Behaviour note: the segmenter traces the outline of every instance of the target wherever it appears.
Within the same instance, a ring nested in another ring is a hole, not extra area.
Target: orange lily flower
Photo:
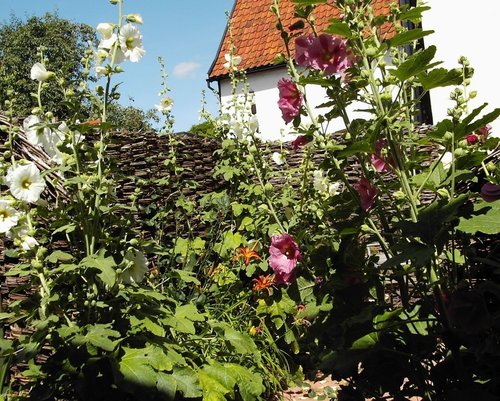
[[[262,261],[262,258],[254,250],[258,243],[257,241],[253,246],[252,248],[241,247],[237,248],[237,252],[235,256],[233,258],[233,262],[235,262],[239,260],[239,259],[243,259],[246,266],[250,264],[251,260],[254,259]]]
[[[252,291],[257,292],[262,291],[264,290],[268,292],[269,295],[270,291],[270,287],[275,283],[275,280],[274,275],[270,274],[265,276],[261,275],[257,278],[255,278],[251,281],[254,283],[252,290]]]

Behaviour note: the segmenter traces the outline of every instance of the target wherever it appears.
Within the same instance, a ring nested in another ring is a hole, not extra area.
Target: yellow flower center
[[[4,220],[8,218],[9,216],[8,212],[5,210],[0,210],[0,220]]]
[[[29,179],[24,179],[21,184],[22,188],[27,189],[29,189],[32,183]]]
[[[133,50],[135,46],[134,45],[134,38],[132,37],[130,37],[126,39],[126,46],[128,50]]]

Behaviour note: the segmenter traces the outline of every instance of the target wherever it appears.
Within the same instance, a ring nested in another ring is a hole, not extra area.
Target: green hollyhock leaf
[[[332,22],[328,27],[325,32],[334,35],[339,35],[347,38],[351,38],[352,37],[352,33],[350,29],[348,24],[344,22],[340,22],[337,20],[332,20]]]
[[[120,337],[120,333],[116,330],[110,329],[108,324],[99,324],[92,326],[87,326],[87,332],[84,336],[82,335],[78,335],[74,338],[76,343],[89,343],[94,346],[102,349],[106,351],[110,352],[114,350],[119,340],[114,340]]]
[[[484,201],[474,205],[474,215],[469,218],[462,217],[457,229],[465,233],[474,234],[478,232],[492,235],[500,233],[500,201],[498,200],[490,203],[484,202]]]
[[[116,264],[112,256],[104,257],[104,252],[99,252],[99,255],[93,255],[85,257],[80,263],[80,266],[94,268],[100,271],[97,275],[102,282],[112,288],[116,282]]]
[[[430,68],[429,62],[434,58],[436,51],[436,46],[429,46],[428,48],[421,52],[415,54],[411,56],[395,70],[391,71],[392,74],[397,77],[400,81],[404,81]]]
[[[448,70],[444,68],[439,68],[429,71],[431,72],[423,72],[418,75],[420,82],[425,90],[429,91],[428,90],[439,87],[444,87],[452,85],[458,85],[462,80],[462,74],[461,70],[457,69],[452,70]]]
[[[186,398],[197,398],[202,396],[202,390],[199,385],[198,376],[194,370],[186,367],[187,368],[177,368],[173,370],[172,376],[175,380],[177,385],[178,390],[182,392],[183,396]]]
[[[413,7],[406,11],[401,14],[399,18],[401,21],[406,20],[416,23],[418,23],[422,18],[422,13],[432,8],[427,6],[422,6],[420,7]]]
[[[47,256],[45,260],[51,263],[56,263],[59,261],[66,262],[74,260],[74,256],[70,254],[59,250],[57,250],[53,252],[48,256]]]
[[[248,334],[240,332],[228,326],[226,326],[224,332],[225,340],[229,342],[236,352],[240,354],[258,354],[258,350],[252,338]]]
[[[237,385],[242,399],[245,401],[254,401],[260,398],[261,394],[265,391],[265,387],[262,383],[262,377],[259,375],[252,372],[246,368],[236,364],[227,363],[223,365],[230,370],[232,375],[236,378]]]
[[[212,362],[211,365],[207,365],[203,367],[202,371],[207,375],[213,378],[232,393],[233,388],[236,384],[237,379],[232,373],[230,368],[217,362]]]
[[[200,322],[205,320],[205,317],[201,314],[199,312],[194,304],[187,304],[185,305],[181,305],[176,308],[175,317],[180,318],[184,318],[184,317],[192,321],[196,321]]]
[[[203,396],[203,401],[226,401],[225,395],[229,393],[232,387],[228,388],[222,383],[217,380],[217,378],[211,375],[203,369],[199,373],[199,381],[202,388]]]
[[[362,337],[357,340],[352,344],[351,349],[363,349],[372,348],[378,343],[379,339],[379,334],[376,332],[372,332]]]
[[[153,348],[154,347],[142,348],[138,348],[140,349],[123,347],[124,354],[119,363],[119,369],[125,380],[146,387],[156,387],[156,380],[157,376],[155,371],[150,364]]]
[[[386,42],[388,42],[389,47],[397,47],[402,45],[409,44],[426,36],[435,32],[431,30],[424,31],[420,28],[418,28],[399,33]]]
[[[157,380],[156,387],[159,392],[165,395],[167,400],[174,400],[177,389],[177,383],[175,379],[169,374],[159,373],[157,376]]]

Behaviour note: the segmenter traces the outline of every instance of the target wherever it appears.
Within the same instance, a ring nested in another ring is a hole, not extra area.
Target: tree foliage
[[[150,131],[154,129],[153,127],[154,123],[158,123],[159,119],[154,110],[152,109],[145,111],[132,105],[124,106],[117,103],[112,103],[109,108],[108,113],[108,118],[118,129],[133,132],[146,131]]]
[[[95,37],[94,28],[86,24],[69,21],[61,18],[56,14],[47,13],[42,17],[32,16],[25,21],[12,15],[8,22],[0,26],[0,99],[2,106],[6,98],[6,91],[10,89],[17,92],[16,101],[14,111],[17,115],[24,116],[29,115],[32,108],[36,105],[36,101],[30,94],[36,91],[37,83],[30,79],[30,69],[33,64],[40,61],[37,49],[41,46],[45,47],[44,55],[47,59],[47,68],[56,73],[58,77],[63,77],[72,85],[77,85],[83,76],[84,68],[81,62],[89,41],[93,41]],[[64,110],[59,106],[63,98],[62,90],[52,87],[44,93],[44,103],[48,110],[53,110],[55,115],[64,116]]]

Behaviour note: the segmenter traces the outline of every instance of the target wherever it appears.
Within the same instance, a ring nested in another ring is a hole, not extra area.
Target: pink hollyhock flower
[[[469,135],[476,135],[479,142],[484,143],[491,132],[492,128],[489,124],[485,126],[479,129],[472,134],[467,135],[466,138],[466,140]]]
[[[300,114],[300,110],[302,103],[303,97],[296,84],[289,79],[283,78],[278,82],[279,98],[278,105],[282,113],[282,117],[286,123],[291,122],[294,118]]]
[[[499,199],[500,199],[500,185],[493,184],[488,182],[483,185],[481,189],[481,196],[485,202],[493,202]]]
[[[372,208],[376,198],[377,198],[378,194],[376,187],[371,184],[365,177],[361,177],[361,179],[355,184],[353,186],[358,193],[361,201],[361,207],[364,211],[368,211]]]
[[[295,39],[295,60],[298,65],[307,67],[311,67],[310,63],[310,59],[309,50],[314,40],[315,36],[311,34],[309,35],[301,36]]]
[[[271,238],[271,243],[269,251],[270,255],[269,264],[275,274],[275,282],[289,284],[293,281],[297,262],[302,259],[302,255],[297,244],[291,235],[285,233],[281,235],[276,235]]]
[[[383,153],[383,149],[387,148],[387,141],[384,139],[380,139],[376,144],[374,153],[370,155],[370,159],[373,166],[377,172],[381,172],[390,171],[393,166],[394,168],[394,160]]]
[[[299,135],[291,144],[293,149],[296,150],[301,147],[310,142],[311,140],[312,139],[304,135]]]
[[[322,70],[327,75],[331,75],[337,73],[343,77],[346,70],[353,65],[354,59],[351,51],[347,47],[347,41],[336,36],[326,34],[322,34],[316,37],[310,35],[297,38],[295,42],[296,48],[296,60],[297,64],[302,66],[311,67],[318,70]]]
[[[465,138],[468,145],[472,145],[476,144],[479,140],[478,136],[475,134],[467,134]]]

